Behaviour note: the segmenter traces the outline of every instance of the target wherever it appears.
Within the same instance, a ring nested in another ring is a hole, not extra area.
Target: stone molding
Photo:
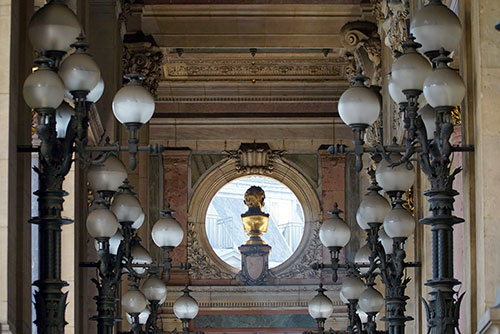
[[[230,157],[225,159],[208,169],[194,187],[190,200],[188,214],[188,260],[193,266],[190,272],[191,278],[204,280],[223,279],[235,279],[238,269],[230,266],[217,256],[210,245],[205,230],[205,217],[211,200],[218,190],[227,183],[241,176],[240,166],[237,158]],[[305,220],[304,233],[301,241],[297,249],[292,256],[280,265],[270,270],[271,274],[277,278],[316,278],[320,274],[310,269],[310,263],[322,260],[322,248],[318,246],[317,235],[319,228],[319,220],[321,216],[321,206],[317,192],[305,175],[290,165],[285,159],[280,157],[273,161],[272,173],[266,173],[266,175],[274,178],[288,186],[295,194],[303,207]]]
[[[242,143],[238,150],[223,151],[227,158],[236,160],[236,169],[239,174],[272,174],[274,167],[274,163],[277,159],[281,159],[282,155],[287,151],[279,150],[271,150],[268,144],[246,143]]]
[[[478,323],[478,327],[477,334],[495,334],[500,333],[500,308],[489,308],[481,318]]]

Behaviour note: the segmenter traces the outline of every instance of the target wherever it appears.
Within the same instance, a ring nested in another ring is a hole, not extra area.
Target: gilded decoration
[[[269,223],[269,214],[263,212],[265,194],[263,188],[256,186],[252,186],[245,192],[244,201],[245,204],[248,208],[247,212],[241,214],[241,217],[245,233],[247,233],[250,238],[246,243],[248,245],[263,245],[267,244],[261,239],[262,234],[267,232]]]

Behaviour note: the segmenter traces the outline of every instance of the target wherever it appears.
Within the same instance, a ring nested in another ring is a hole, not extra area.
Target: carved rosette
[[[134,70],[145,77],[144,86],[148,88],[156,98],[159,82],[162,76],[162,72],[163,54],[159,48],[154,46],[149,42],[140,42],[138,43],[124,43],[124,49],[122,61],[123,69],[123,73],[126,74],[130,73]]]
[[[271,174],[274,168],[273,164],[276,160],[281,158],[285,151],[275,150],[271,150],[268,144],[262,143],[242,143],[238,150],[224,151],[228,158],[236,160],[236,169],[238,173],[245,174]]]

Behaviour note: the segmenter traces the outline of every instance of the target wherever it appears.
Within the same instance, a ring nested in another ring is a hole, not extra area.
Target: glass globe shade
[[[95,103],[102,97],[104,90],[105,86],[104,81],[101,77],[95,87],[88,93],[87,97],[87,101],[90,102]]]
[[[432,68],[428,60],[418,52],[414,51],[409,53],[405,53],[395,60],[392,66],[391,78],[396,86],[402,91],[411,89],[418,90],[422,90],[427,76],[432,72]]]
[[[342,285],[341,290],[342,293],[347,300],[358,300],[360,296],[363,292],[365,290],[365,286],[362,280],[352,277],[346,277]]]
[[[177,220],[175,220],[169,212],[165,216],[160,218],[154,225],[151,232],[153,240],[158,247],[169,247],[174,248],[178,246],[182,241],[184,237],[184,233],[183,229]]]
[[[134,222],[144,213],[138,199],[131,193],[125,192],[118,192],[114,197],[111,205],[111,209],[118,219],[119,222]]]
[[[103,163],[102,165],[91,165],[88,169],[87,178],[92,189],[96,192],[105,191],[116,192],[128,176],[126,168],[119,158],[112,153]]]
[[[346,90],[341,96],[338,105],[339,116],[346,125],[359,124],[365,124],[369,126],[376,121],[380,112],[380,100],[376,93],[370,89],[364,86],[358,86],[354,85]]]
[[[387,234],[384,229],[381,229],[379,235],[379,240],[381,243],[384,249],[386,255],[391,255],[393,252],[393,240]]]
[[[366,324],[368,321],[368,316],[364,311],[360,309],[359,305],[358,304],[356,312],[358,315],[362,324]]]
[[[143,246],[139,244],[140,245],[136,245],[131,248],[131,256],[132,258],[131,263],[135,265],[136,264],[150,264],[153,262],[151,257],[149,253]],[[138,274],[143,274],[147,271],[147,267],[133,267],[134,271]]]
[[[366,289],[361,295],[358,301],[358,304],[361,310],[368,314],[373,313],[377,313],[381,310],[384,305],[384,299],[380,292],[370,286],[366,288]]]
[[[116,217],[107,207],[103,205],[99,205],[89,212],[86,222],[86,226],[89,234],[94,238],[111,238],[117,231],[119,227],[118,221]]]
[[[427,137],[428,140],[432,140],[434,137],[434,133],[436,130],[436,113],[434,109],[428,104],[427,104],[419,110],[418,113],[421,117],[423,122],[426,129]]]
[[[188,293],[185,288],[183,295],[176,300],[173,306],[173,310],[178,319],[185,320],[190,320],[195,318],[199,311],[199,307],[197,301],[192,297]]]
[[[360,212],[360,209],[359,206],[356,215],[356,220],[358,224],[361,229],[366,230],[370,229],[370,227],[368,224],[367,220],[362,216]]]
[[[147,321],[151,312],[150,311],[148,307],[146,307],[139,315],[139,324],[142,325],[146,324]],[[126,313],[126,317],[128,322],[131,324],[133,323],[133,317],[128,313]]]
[[[415,170],[413,167],[410,171],[404,163],[395,167],[390,167],[388,162],[383,158],[377,167],[376,172],[376,180],[378,184],[382,187],[385,192],[392,192],[396,191],[405,192],[411,187],[414,182],[415,176]],[[389,156],[392,161],[399,161],[402,156],[398,153],[391,153]]]
[[[345,297],[342,292],[341,290],[339,293],[339,296],[341,300],[344,304],[348,304],[349,302]]]
[[[70,46],[80,34],[82,29],[78,19],[71,9],[69,9],[66,5],[55,2],[49,2],[37,11],[31,18],[28,29],[28,33],[30,41],[34,48],[39,51],[60,51],[65,52],[70,50]]]
[[[308,311],[312,318],[317,319],[328,319],[333,312],[333,304],[331,300],[322,292],[318,292],[318,293],[313,299],[309,301],[308,306]]]
[[[465,85],[463,80],[457,72],[456,72],[446,66],[442,68],[436,68],[427,78],[424,83],[424,95],[430,106],[434,108],[447,106],[448,107],[455,107],[461,103],[465,95]]]
[[[346,246],[349,241],[351,236],[351,232],[348,225],[337,215],[333,215],[322,223],[319,232],[319,237],[322,244],[327,248],[332,247],[342,247]]]
[[[356,253],[354,262],[358,265],[362,264],[364,265],[368,265],[370,264],[370,260],[369,258],[371,254],[371,251],[368,245],[369,244],[366,244],[360,248]],[[369,270],[371,268],[367,267],[361,267],[359,269],[362,274],[366,274]]]
[[[92,91],[97,85],[101,76],[99,67],[93,59],[87,54],[79,50],[66,58],[60,66],[58,73],[63,81],[66,88],[69,92],[78,91]]]
[[[56,122],[56,126],[57,138],[65,138],[68,125],[71,119],[71,118],[75,113],[74,109],[67,103],[64,100],[56,110],[56,116],[55,114]]]
[[[162,280],[155,276],[151,276],[143,283],[142,290],[146,298],[150,301],[160,301],[166,297],[167,293],[167,288]]]
[[[155,108],[155,102],[153,97],[149,91],[141,85],[140,81],[136,80],[130,80],[132,81],[119,90],[114,97],[112,104],[113,112],[117,120],[123,124],[132,123],[137,123],[144,124],[148,122],[153,115]]]
[[[403,93],[401,87],[397,86],[392,77],[390,77],[388,83],[388,88],[389,94],[392,100],[398,104],[405,102],[407,102],[407,98],[406,97]],[[424,95],[425,94],[420,94],[417,101],[419,105],[424,105],[426,102]]]
[[[414,232],[415,226],[415,220],[408,211],[399,205],[399,206],[394,207],[391,211],[386,217],[384,221],[384,229],[387,234],[390,238],[407,238]]]
[[[132,228],[137,230],[138,229],[143,225],[145,219],[145,215],[143,211],[134,222],[132,225]]]
[[[143,293],[136,289],[131,289],[125,293],[122,297],[121,302],[122,307],[124,308],[125,312],[130,313],[128,314],[141,313],[145,309],[147,305],[147,301]]]
[[[450,52],[458,49],[462,34],[462,27],[458,18],[455,13],[439,1],[431,1],[424,7],[415,14],[412,21],[410,30],[413,34],[418,42],[422,45],[420,52],[425,53],[431,51],[438,51],[441,47]]]
[[[358,210],[361,216],[366,219],[367,223],[382,223],[385,217],[391,209],[389,202],[381,195],[376,191],[371,191],[366,194],[361,202]]]
[[[56,109],[61,103],[64,97],[64,85],[60,77],[45,64],[41,64],[39,69],[29,75],[26,79],[23,86],[23,97],[28,106],[33,109],[48,108]]]

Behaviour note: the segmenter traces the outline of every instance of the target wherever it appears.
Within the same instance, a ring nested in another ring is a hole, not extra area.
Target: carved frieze
[[[278,77],[311,77],[335,79],[340,79],[344,78],[346,64],[345,59],[329,57],[327,58],[303,59],[285,59],[281,58],[263,59],[250,59],[192,58],[187,57],[183,55],[182,57],[169,57],[163,66],[163,74],[165,80],[173,79],[209,77],[215,78],[236,77],[262,78],[269,77],[277,78]]]
[[[122,61],[123,69],[123,73],[127,74],[133,71],[137,72],[145,77],[144,84],[156,98],[158,85],[162,75],[162,70],[163,54],[161,50],[153,45],[149,42],[139,42],[137,43],[124,43],[124,49]]]

